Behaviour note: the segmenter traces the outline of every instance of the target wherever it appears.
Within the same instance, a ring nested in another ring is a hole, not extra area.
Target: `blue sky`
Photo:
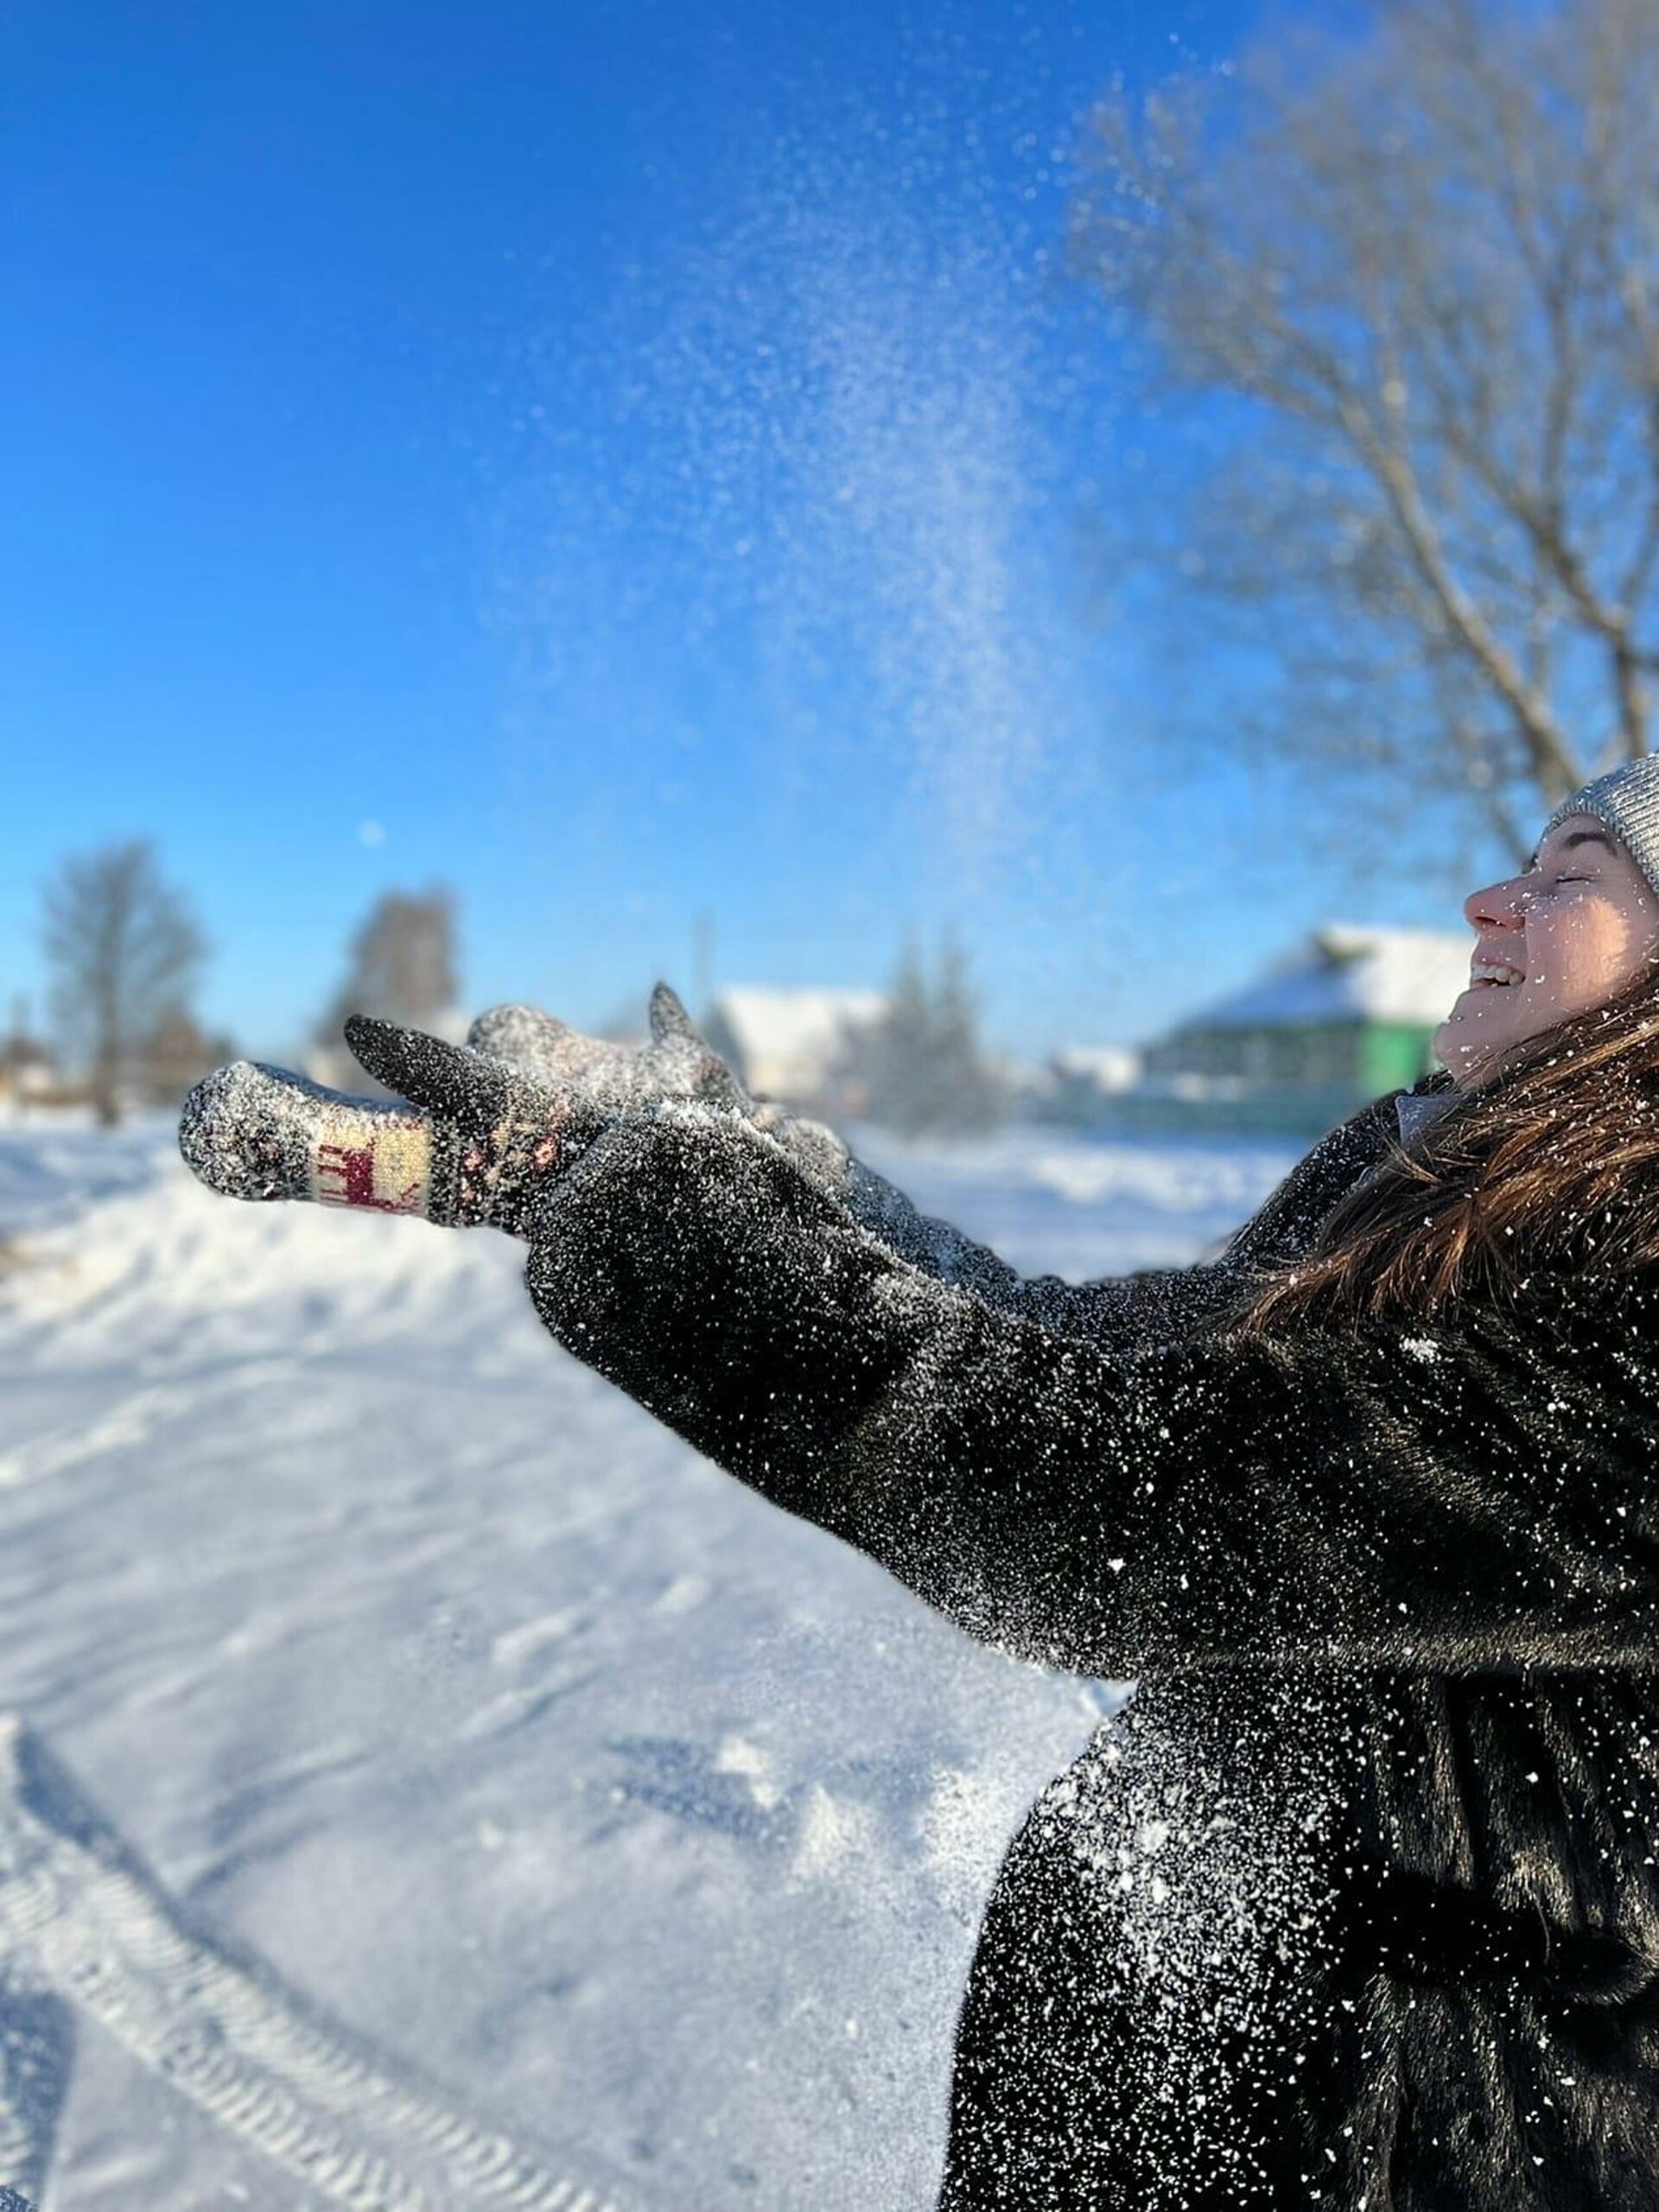
[[[345,938],[381,889],[446,880],[460,898],[468,1003],[524,995],[580,1021],[607,1018],[664,972],[690,987],[701,915],[719,981],[880,983],[906,933],[956,929],[976,960],[993,1037],[1011,1050],[1137,1036],[1241,976],[1332,906],[1318,866],[1285,853],[1271,785],[1226,757],[1177,787],[1149,738],[1160,675],[1090,614],[1076,549],[1079,487],[1104,487],[1128,433],[1107,335],[1058,266],[1068,161],[1086,101],[1109,77],[1224,60],[1257,19],[1251,0],[795,4],[795,0],[614,0],[606,7],[287,0],[280,9],[13,3],[0,27],[7,344],[0,361],[0,429],[11,527],[0,538],[0,721],[10,836],[0,883],[0,1001],[43,995],[35,939],[39,884],[57,855],[121,836],[151,835],[215,943],[206,1009],[257,1053],[291,1050],[337,981]],[[1457,923],[1406,891],[1381,918]]]

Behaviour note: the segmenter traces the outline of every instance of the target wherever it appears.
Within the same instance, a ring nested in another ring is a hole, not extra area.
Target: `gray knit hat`
[[[1656,892],[1659,893],[1659,756],[1647,755],[1624,763],[1581,787],[1558,804],[1540,834],[1539,844],[1566,816],[1584,812],[1596,817],[1617,836]]]

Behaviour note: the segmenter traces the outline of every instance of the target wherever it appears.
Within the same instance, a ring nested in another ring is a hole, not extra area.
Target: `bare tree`
[[[1402,805],[1434,800],[1524,860],[1539,813],[1603,766],[1649,750],[1659,652],[1659,10],[1649,1],[1402,0],[1376,8],[1357,41],[1306,38],[1248,54],[1235,75],[1177,80],[1140,103],[1115,92],[1093,118],[1090,181],[1075,209],[1077,262],[1112,302],[1118,332],[1161,404],[1195,400],[1193,460],[1132,518],[1141,562],[1177,587],[1188,688],[1223,700],[1230,724],[1324,781],[1352,779],[1370,822],[1391,829]],[[1209,647],[1205,682],[1192,684],[1192,655]]]
[[[50,974],[54,1020],[69,1050],[85,1061],[90,1097],[103,1124],[118,1122],[126,1090],[143,1082],[147,1046],[173,1019],[186,1017],[207,946],[185,898],[161,877],[151,844],[138,839],[67,858],[44,888],[44,947]]]
[[[328,1073],[343,1072],[355,1065],[343,1059],[342,1026],[347,1014],[369,1014],[416,1027],[431,1029],[454,1011],[459,994],[454,899],[448,891],[440,887],[423,893],[389,891],[379,897],[350,942],[346,977],[318,1026],[316,1038]]]

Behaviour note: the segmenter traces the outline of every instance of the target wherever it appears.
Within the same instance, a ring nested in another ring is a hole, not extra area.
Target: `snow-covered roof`
[[[1142,1053],[1135,1047],[1122,1046],[1106,1046],[1092,1047],[1068,1047],[1057,1050],[1050,1057],[1049,1066],[1054,1075],[1068,1081],[1092,1083],[1107,1090],[1125,1087],[1135,1080],[1142,1067]]]
[[[764,1096],[798,1101],[811,1098],[830,1078],[849,1032],[879,1017],[887,1003],[882,993],[871,989],[732,986],[715,995],[709,1026],[710,1039],[721,1049],[735,1052],[747,1082]]]
[[[882,993],[871,989],[733,986],[717,993],[715,1007],[740,1043],[754,1045],[773,1053],[814,1055],[838,1043],[844,1027],[870,1021],[881,1013],[885,1001]]]
[[[1258,981],[1182,1017],[1180,1028],[1284,1027],[1357,1020],[1420,1026],[1438,1026],[1467,983],[1473,940],[1470,933],[1332,923],[1318,927],[1295,948],[1277,960]]]

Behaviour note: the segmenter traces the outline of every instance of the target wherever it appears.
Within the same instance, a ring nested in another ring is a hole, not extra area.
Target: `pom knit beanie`
[[[1549,817],[1538,843],[1566,817],[1584,812],[1599,819],[1617,836],[1656,892],[1659,893],[1659,755],[1646,755],[1624,763],[1592,781],[1563,800]]]

